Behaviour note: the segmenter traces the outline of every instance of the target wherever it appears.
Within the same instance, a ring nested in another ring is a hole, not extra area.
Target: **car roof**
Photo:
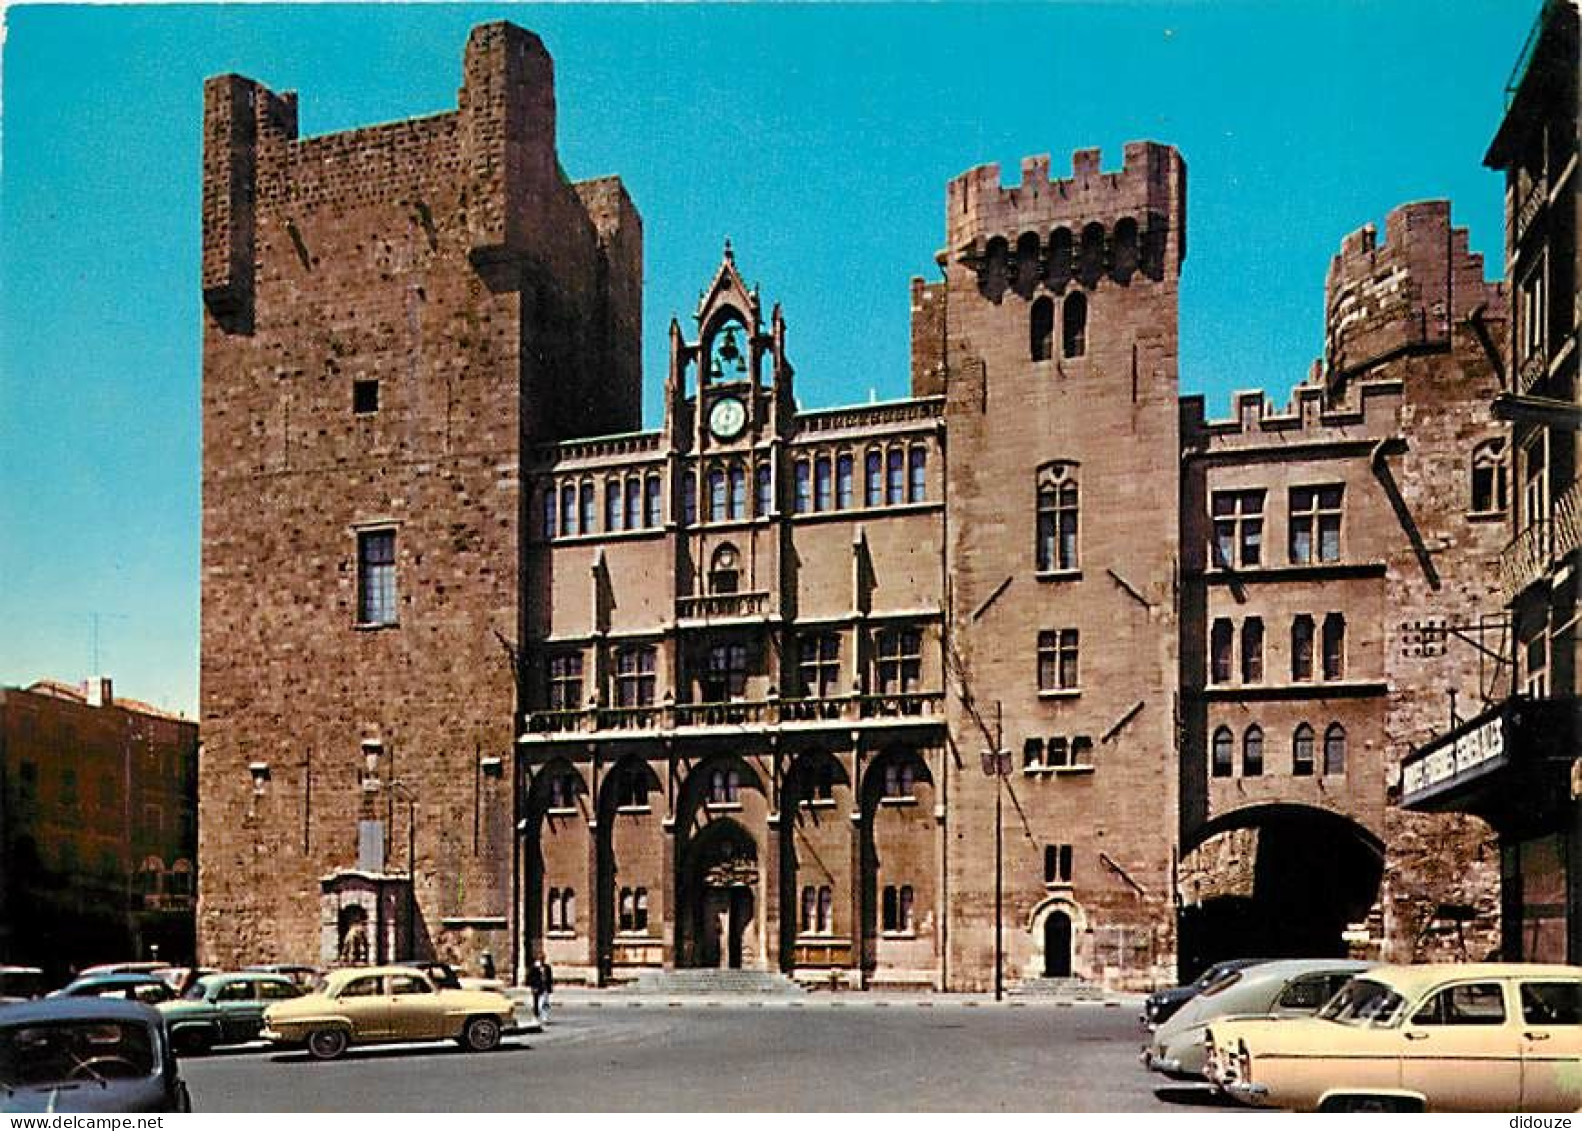
[[[207,985],[222,985],[242,981],[259,981],[295,985],[291,979],[283,974],[257,970],[245,970],[211,973],[198,978],[196,984]]]
[[[43,972],[41,968],[28,966],[0,965],[0,974],[32,974],[41,975]]]
[[[1330,971],[1337,973],[1360,973],[1377,967],[1377,963],[1360,960],[1341,958],[1304,958],[1271,960],[1239,970],[1243,981],[1264,980],[1283,980],[1311,973]]]
[[[164,980],[150,974],[140,973],[116,973],[108,974],[91,975],[80,977],[71,982],[70,986],[105,985],[169,985]]]
[[[1485,962],[1377,966],[1368,971],[1367,976],[1370,980],[1381,982],[1405,996],[1412,995],[1444,982],[1502,978],[1554,978],[1564,980],[1582,980],[1582,965]]]
[[[0,1014],[0,1026],[73,1020],[100,1021],[123,1020],[138,1020],[160,1024],[163,1015],[146,1004],[119,998],[81,997],[47,998],[8,1006]]]
[[[330,972],[326,977],[326,989],[337,988],[356,978],[398,974],[428,977],[427,972],[415,966],[399,965],[340,968]]]

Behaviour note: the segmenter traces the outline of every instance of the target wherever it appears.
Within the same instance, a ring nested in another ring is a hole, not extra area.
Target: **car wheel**
[[[339,1057],[350,1044],[348,1035],[344,1029],[334,1028],[317,1030],[310,1034],[307,1041],[307,1049],[315,1059],[328,1060]]]
[[[501,1025],[495,1017],[483,1016],[469,1019],[463,1030],[461,1039],[464,1048],[473,1052],[486,1052],[495,1049],[501,1042]]]

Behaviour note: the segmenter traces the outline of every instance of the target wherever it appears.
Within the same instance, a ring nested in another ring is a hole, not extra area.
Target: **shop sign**
[[[1501,758],[1505,750],[1504,713],[1496,713],[1471,730],[1436,748],[1428,748],[1402,766],[1402,798],[1404,802],[1447,781],[1466,776],[1489,763]]]

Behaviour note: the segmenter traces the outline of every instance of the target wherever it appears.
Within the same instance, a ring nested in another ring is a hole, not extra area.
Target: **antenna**
[[[126,614],[92,611],[87,614],[89,621],[89,641],[90,663],[88,675],[95,676],[102,674],[100,666],[100,651],[101,621],[112,619],[130,620]]]

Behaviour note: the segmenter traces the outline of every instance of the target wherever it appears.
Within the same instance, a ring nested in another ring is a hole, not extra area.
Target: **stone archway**
[[[730,819],[716,819],[700,830],[689,845],[679,879],[681,891],[678,920],[678,966],[734,968],[755,967],[761,964],[753,928],[759,911],[760,868],[757,843],[740,824]]]
[[[1053,910],[1045,917],[1043,925],[1043,963],[1042,976],[1048,978],[1069,978],[1072,974],[1072,923],[1070,918],[1063,910]]]

